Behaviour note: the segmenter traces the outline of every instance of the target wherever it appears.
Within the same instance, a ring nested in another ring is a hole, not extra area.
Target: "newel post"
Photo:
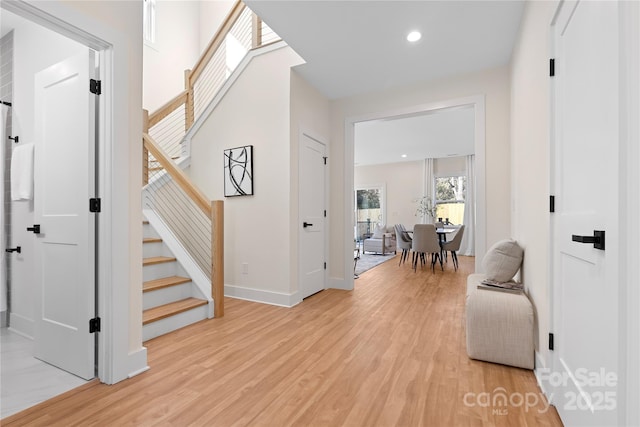
[[[187,96],[185,106],[185,132],[187,132],[194,123],[194,82],[191,81],[191,70],[185,70],[184,75],[185,90],[187,91]]]
[[[220,200],[211,201],[211,253],[212,261],[211,275],[212,297],[214,301],[214,318],[219,318],[224,316],[224,202]]]

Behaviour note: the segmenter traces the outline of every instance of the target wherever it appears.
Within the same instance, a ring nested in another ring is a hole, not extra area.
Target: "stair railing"
[[[184,72],[185,90],[169,101],[148,117],[148,133],[169,156],[176,159],[182,156],[181,144],[188,130],[199,117],[248,51],[279,41],[279,37],[256,15],[240,0],[238,0],[233,6],[222,25],[192,69]],[[143,185],[149,181],[149,172],[159,167],[155,158],[144,152],[144,166]]]
[[[143,187],[144,205],[152,209],[160,217],[203,272],[211,281],[211,296],[214,302],[214,317],[218,318],[224,316],[224,202],[220,200],[211,201],[196,187],[192,183],[186,174],[146,131],[143,135],[143,146],[146,152],[152,156],[159,166],[147,175],[147,184]]]

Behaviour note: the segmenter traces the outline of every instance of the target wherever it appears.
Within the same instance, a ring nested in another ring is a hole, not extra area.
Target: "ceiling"
[[[336,1],[300,0],[296,1],[246,0],[246,4],[255,12],[307,62],[296,69],[305,79],[330,99],[337,99],[505,65],[509,63],[524,7],[524,1],[426,1]],[[455,109],[417,116],[360,123],[356,126],[355,159],[358,165],[385,163],[474,153],[473,109]],[[415,29],[422,33],[422,39],[414,44],[407,42],[406,35]]]
[[[473,106],[451,108],[432,113],[425,113],[408,117],[377,120],[355,123],[355,162],[356,166],[412,161],[428,158],[436,158],[462,156],[474,153],[474,129],[475,123]]]

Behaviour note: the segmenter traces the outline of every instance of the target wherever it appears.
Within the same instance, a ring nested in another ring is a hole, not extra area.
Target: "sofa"
[[[384,225],[376,224],[373,235],[369,238],[365,239],[363,243],[363,253],[371,252],[383,254],[396,253],[396,239],[393,227],[387,227]]]

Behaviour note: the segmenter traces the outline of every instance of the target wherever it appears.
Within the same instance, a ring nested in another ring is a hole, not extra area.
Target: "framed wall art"
[[[224,196],[227,197],[253,195],[253,145],[228,149],[224,149]]]

